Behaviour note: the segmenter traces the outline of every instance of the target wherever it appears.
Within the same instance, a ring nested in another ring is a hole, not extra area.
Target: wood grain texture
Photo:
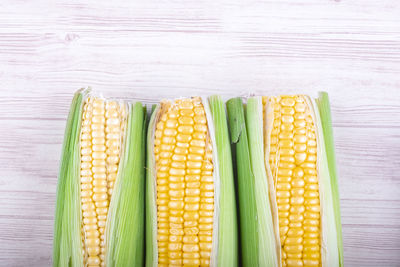
[[[106,96],[141,101],[151,104],[168,97],[196,95],[221,94],[225,97],[254,94],[305,93],[316,96],[318,90],[327,90],[331,98],[339,177],[346,266],[400,266],[400,2],[393,0],[297,0],[177,1],[173,0],[151,1],[35,1],[0,1],[0,202],[0,266],[51,266],[51,258],[55,196],[58,168],[65,123],[74,90],[89,85]]]

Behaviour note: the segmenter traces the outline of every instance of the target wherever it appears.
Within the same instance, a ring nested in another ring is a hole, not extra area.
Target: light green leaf
[[[58,181],[56,207],[54,230],[53,251],[53,266],[83,266],[82,246],[81,237],[81,211],[79,174],[80,170],[80,154],[79,143],[83,103],[88,90],[79,90],[73,98],[66,126],[61,159],[61,164]]]
[[[137,102],[129,106],[129,111],[123,152],[118,171],[117,179],[112,197],[108,214],[106,236],[107,241],[106,256],[107,266],[143,266],[144,228],[144,135],[145,111],[141,103]]]
[[[260,253],[259,248],[259,228],[256,198],[255,177],[252,171],[252,165],[250,155],[249,145],[243,103],[241,98],[232,98],[227,103],[227,107],[231,139],[231,143],[236,153],[236,171],[239,203],[240,225],[240,238],[242,261],[242,266],[247,267],[260,266],[258,254]]]
[[[335,149],[334,146],[333,133],[331,115],[329,100],[327,92],[320,92],[319,96],[316,100],[317,107],[319,111],[320,119],[322,128],[323,138],[325,146],[325,150],[328,170],[330,179],[332,199],[334,211],[338,248],[339,264],[341,267],[344,265],[343,258],[343,248],[342,231],[340,211],[340,200],[336,167]]]
[[[210,135],[214,135],[215,139],[214,149],[216,149],[219,179],[219,212],[218,216],[219,220],[218,231],[218,236],[217,265],[222,267],[227,266],[234,267],[238,265],[238,256],[237,223],[235,192],[233,171],[231,151],[229,140],[228,128],[224,103],[220,96],[211,96],[208,100],[209,107],[212,117],[212,122],[207,122],[213,124],[215,132],[211,132]]]
[[[276,241],[274,228],[272,211],[269,196],[269,186],[264,157],[264,144],[263,112],[262,97],[252,97],[247,100],[246,123],[248,134],[251,163],[255,181],[255,195],[258,217],[257,217],[259,237],[258,266],[279,266],[280,262],[278,255],[277,241]]]

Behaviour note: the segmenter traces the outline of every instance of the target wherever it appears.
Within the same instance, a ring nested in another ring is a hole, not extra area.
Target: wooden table
[[[227,98],[231,96],[257,94],[304,93],[316,96],[319,89],[328,91],[331,99],[339,176],[346,266],[400,266],[400,6],[398,0],[353,0],[333,1],[329,0],[213,1],[186,0],[136,1],[79,1],[63,0],[53,4],[48,1],[19,1],[9,0],[0,2],[0,266],[46,266],[51,265],[53,224],[56,186],[61,146],[69,105],[75,90],[81,87],[92,86],[94,90],[108,97],[117,97],[129,100],[141,100],[148,105],[161,99],[180,96],[220,94]]]

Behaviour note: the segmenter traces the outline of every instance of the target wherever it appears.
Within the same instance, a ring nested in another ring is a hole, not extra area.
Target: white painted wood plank
[[[339,176],[346,266],[397,266],[400,261],[400,132],[400,3],[395,0],[372,1],[368,0],[336,1],[327,0],[213,1],[81,1],[10,1],[0,2],[0,164],[2,171],[0,178],[0,266],[47,266],[51,264],[51,253],[56,180],[65,122],[73,92],[80,87],[90,85],[106,96],[141,101],[147,104],[155,103],[162,98],[219,93],[226,97],[253,94],[305,93],[315,96],[318,90],[327,90],[331,97]]]

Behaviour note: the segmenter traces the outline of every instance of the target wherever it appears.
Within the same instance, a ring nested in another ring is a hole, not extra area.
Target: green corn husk
[[[208,100],[209,107],[212,117],[213,127],[209,127],[211,133],[215,133],[215,139],[213,141],[216,146],[217,154],[214,158],[217,158],[217,165],[219,173],[220,183],[219,216],[218,235],[218,245],[217,266],[231,266],[233,267],[238,265],[238,255],[237,224],[236,205],[234,183],[233,170],[228,128],[224,103],[220,96],[211,96]],[[208,109],[206,103],[205,105],[207,114]]]
[[[154,135],[156,120],[158,119],[158,115],[160,108],[160,104],[152,108],[152,114],[149,123],[147,135],[147,139],[146,174],[146,196],[145,207],[146,213],[145,217],[146,237],[146,251],[145,266],[157,266],[158,263],[157,258],[158,255],[157,250],[157,233],[155,229],[157,229],[157,215],[156,200],[155,179],[156,175],[154,153]]]
[[[320,139],[324,141],[325,155],[324,159],[326,167],[325,168],[325,177],[329,177],[331,191],[330,191],[333,210],[334,224],[330,221],[331,225],[329,227],[330,234],[336,233],[336,239],[334,235],[331,238],[334,242],[333,250],[330,254],[334,256],[338,266],[342,267],[344,265],[343,258],[343,243],[341,222],[340,209],[340,202],[339,191],[336,167],[336,162],[334,145],[332,123],[330,107],[328,94],[325,92],[320,92],[318,97],[315,101],[314,107],[319,111],[318,116],[320,117],[319,134]],[[337,253],[335,250],[335,244],[337,247]],[[334,231],[333,228],[337,228]]]
[[[146,112],[141,103],[133,103],[129,108],[128,122],[126,132],[126,139],[122,158],[120,164],[117,180],[110,204],[106,231],[107,235],[106,258],[107,266],[143,266],[144,228],[144,177],[145,121],[144,119]]]
[[[80,190],[79,172],[80,168],[80,159],[79,140],[81,124],[81,116],[83,105],[83,100],[88,91],[80,89],[73,98],[66,126],[61,159],[61,164],[58,181],[56,209],[54,229],[53,252],[53,266],[83,266],[82,246],[80,232],[81,234],[81,213]]]
[[[211,266],[238,266],[238,260],[237,224],[233,174],[226,117],[223,100],[217,96],[213,96],[208,99],[202,99],[203,105],[205,109],[211,141],[214,147],[213,152],[215,193],[213,237],[211,259],[210,258]],[[157,266],[158,262],[157,237],[157,217],[156,194],[156,166],[154,156],[154,140],[155,126],[160,114],[161,105],[157,105],[152,114],[149,124],[147,147],[146,205],[146,266]]]
[[[319,159],[317,163],[319,182],[320,203],[321,209],[321,260],[322,266],[339,266],[338,244],[336,223],[331,183],[328,165],[327,153],[325,145],[323,129],[322,128],[322,120],[320,116],[318,108],[316,105],[316,101],[308,97],[307,96],[306,100],[309,107],[311,107],[314,118],[316,129],[318,147]]]
[[[265,173],[263,145],[263,132],[262,103],[260,98],[252,98],[248,100],[246,117],[241,98],[235,98],[228,101],[227,105],[231,134],[232,143],[236,148],[237,176],[238,182],[239,204],[240,213],[241,233],[242,261],[243,266],[278,266],[277,250],[272,217],[268,196],[267,174]]]
[[[241,257],[243,266],[258,266],[258,258],[252,254],[258,251],[258,245],[259,241],[257,215],[257,209],[256,202],[254,197],[255,193],[255,178],[252,171],[247,131],[245,124],[245,119],[243,105],[241,98],[237,98],[227,101],[227,108],[232,144],[236,152],[236,161],[237,163],[236,170],[239,204]]]
[[[237,174],[240,212],[242,256],[243,266],[281,266],[281,257],[277,211],[273,181],[270,173],[269,160],[265,160],[265,155],[263,139],[265,132],[270,133],[270,118],[267,114],[272,110],[266,109],[266,116],[263,123],[263,106],[261,97],[252,97],[247,99],[246,111],[240,98],[231,99],[227,103],[231,133],[231,142],[236,148]],[[321,260],[322,266],[343,266],[343,251],[338,186],[335,163],[334,146],[328,97],[326,93],[320,93],[320,97],[315,100],[304,96],[305,101],[310,108],[316,128],[318,155],[317,167],[318,171],[321,212]]]

